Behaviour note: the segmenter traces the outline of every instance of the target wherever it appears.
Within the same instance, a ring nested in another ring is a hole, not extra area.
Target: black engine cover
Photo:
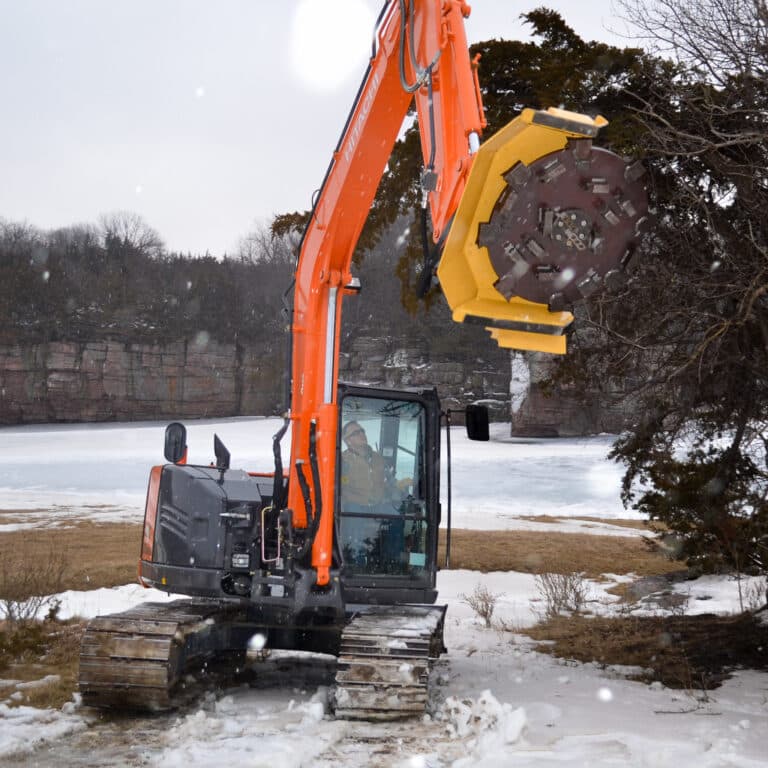
[[[180,465],[165,465],[161,477],[153,557],[153,562],[185,567],[229,569],[232,552],[255,554],[254,548],[259,535],[259,513],[262,507],[262,495],[257,481],[242,470],[221,470],[211,467]]]

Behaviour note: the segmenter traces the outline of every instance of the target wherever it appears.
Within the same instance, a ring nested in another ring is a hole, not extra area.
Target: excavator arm
[[[463,20],[471,10],[463,0],[389,0],[379,17],[370,62],[305,230],[296,273],[292,330],[291,410],[292,442],[287,501],[296,525],[315,528],[311,559],[318,587],[329,585],[333,558],[335,482],[338,431],[337,374],[342,305],[345,297],[360,289],[349,270],[353,252],[411,102],[415,99],[424,161],[422,185],[431,215],[433,240],[443,246],[438,275],[455,320],[483,323],[502,346],[564,353],[563,329],[573,320],[566,307],[592,290],[605,274],[627,260],[646,207],[637,169],[610,153],[592,148],[591,141],[605,120],[557,110],[527,111],[481,146],[480,137],[485,124],[475,62],[470,60]]]

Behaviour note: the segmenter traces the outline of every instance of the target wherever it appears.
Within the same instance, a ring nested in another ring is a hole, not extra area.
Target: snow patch
[[[526,723],[525,709],[521,707],[513,708],[510,704],[499,702],[490,690],[484,690],[476,700],[461,700],[455,697],[449,697],[442,706],[438,718],[444,720],[450,735],[460,738],[472,735],[476,736],[491,730],[499,731],[503,735],[504,743],[510,744],[515,742],[520,738]]]
[[[28,690],[45,687],[59,682],[61,678],[59,675],[47,675],[41,679],[30,681],[17,683],[15,687],[18,690]]]
[[[0,702],[0,755],[5,756],[29,753],[45,743],[52,743],[69,734],[83,730],[87,727],[84,719],[80,716],[51,709],[39,709],[26,706],[12,707]]]
[[[510,355],[511,365],[510,390],[511,400],[511,409],[512,413],[517,413],[524,403],[528,395],[530,387],[530,369],[525,354],[521,352],[514,352]]]

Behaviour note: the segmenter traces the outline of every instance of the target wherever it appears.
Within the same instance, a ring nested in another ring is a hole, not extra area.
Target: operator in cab
[[[342,452],[342,466],[341,473],[342,495],[347,510],[361,512],[385,502],[388,495],[385,463],[383,457],[369,445],[365,431],[359,423],[353,420],[346,423],[341,434],[347,449]]]
[[[341,456],[341,485],[342,539],[346,558],[360,567],[380,568],[384,562],[399,559],[403,546],[403,522],[390,519],[394,515],[400,515],[400,507],[404,494],[388,471],[383,456],[370,446],[364,428],[354,419],[343,425],[342,436],[346,447]]]

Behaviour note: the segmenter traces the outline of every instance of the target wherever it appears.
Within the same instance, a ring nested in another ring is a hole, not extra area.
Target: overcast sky
[[[379,0],[25,0],[0,0],[0,218],[27,221],[45,229],[96,220],[99,214],[117,210],[135,211],[157,230],[170,249],[218,255],[234,251],[240,237],[276,213],[309,209],[313,192],[320,184],[365,68],[373,21],[383,3]],[[609,29],[620,29],[609,0],[573,1],[475,0],[467,28],[470,41],[527,37],[518,14],[542,4],[559,10],[582,37],[623,44]]]

